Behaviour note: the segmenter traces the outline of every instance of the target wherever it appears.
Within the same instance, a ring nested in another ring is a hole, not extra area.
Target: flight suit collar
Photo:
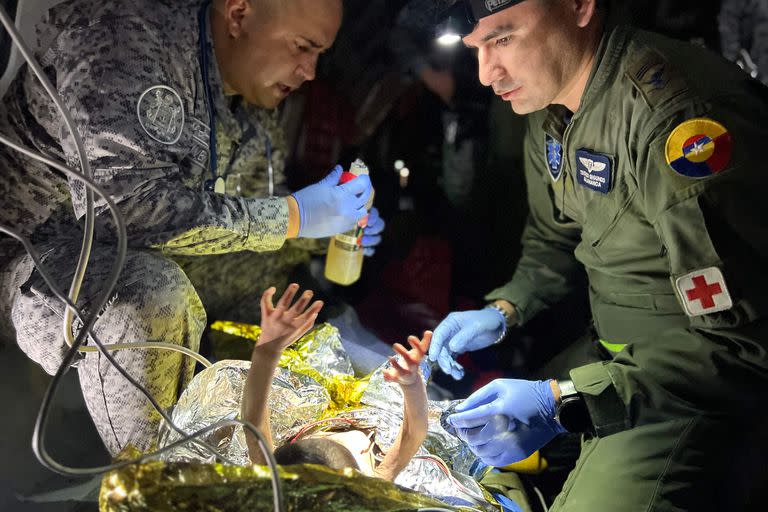
[[[630,31],[629,27],[620,25],[614,26],[609,25],[604,33],[597,51],[594,64],[579,106],[580,111],[588,109],[593,101],[601,97],[617,74],[621,63],[621,58],[629,41]]]
[[[547,109],[548,113],[543,123],[542,127],[545,132],[546,133],[553,137],[561,143],[563,143],[564,133],[572,114],[564,105],[550,105]]]
[[[621,61],[621,57],[629,39],[629,28],[622,26],[614,26],[606,29],[602,37],[596,53],[595,61],[582,97],[579,110],[582,111],[589,108],[590,104],[595,98],[599,98],[609,85],[610,81],[616,74]],[[547,107],[548,113],[542,125],[542,130],[562,143],[565,130],[574,114],[563,105],[554,104]]]

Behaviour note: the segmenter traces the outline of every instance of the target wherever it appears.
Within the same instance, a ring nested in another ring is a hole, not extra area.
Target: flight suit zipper
[[[565,181],[567,180],[568,174],[566,169],[563,169],[563,173],[561,177],[562,188],[561,201],[561,205],[559,217],[561,222],[565,222],[567,218],[565,212],[565,202],[566,186]]]
[[[561,179],[562,183],[562,193],[560,215],[560,221],[566,221],[565,206],[565,199],[567,187],[566,182],[569,177],[570,158],[567,156],[571,153],[568,150],[568,137],[570,133],[577,114],[574,114],[568,123],[563,133],[563,149],[562,147],[564,163]]]

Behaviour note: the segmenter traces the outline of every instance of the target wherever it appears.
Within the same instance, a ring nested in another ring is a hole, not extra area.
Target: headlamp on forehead
[[[525,0],[457,0],[453,4],[442,17],[444,21],[438,25],[438,29],[437,38],[439,43],[444,44],[450,41],[458,42],[460,38],[471,33],[480,19],[497,13],[507,8],[511,7],[520,3]]]

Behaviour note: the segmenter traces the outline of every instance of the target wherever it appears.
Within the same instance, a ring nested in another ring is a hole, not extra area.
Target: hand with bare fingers
[[[383,375],[385,379],[390,382],[396,382],[402,386],[409,386],[421,380],[419,366],[428,351],[432,336],[432,331],[425,331],[421,340],[414,336],[409,336],[408,342],[412,349],[408,350],[400,343],[393,344],[393,349],[399,357],[393,356],[389,358],[391,368],[384,370]]]
[[[278,355],[312,328],[323,305],[322,301],[315,301],[309,305],[314,293],[310,290],[304,291],[294,303],[293,300],[299,290],[299,285],[294,283],[289,285],[277,302],[273,306],[273,297],[276,293],[276,288],[272,287],[264,292],[261,299],[262,331],[256,344],[256,350],[273,353]]]

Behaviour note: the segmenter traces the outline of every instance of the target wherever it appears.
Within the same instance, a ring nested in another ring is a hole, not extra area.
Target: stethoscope
[[[216,121],[216,114],[214,106],[213,96],[210,85],[208,72],[209,68],[208,55],[207,26],[208,12],[211,0],[205,0],[198,14],[199,29],[200,63],[205,94],[205,98],[209,116],[210,136],[209,144],[210,148],[210,167],[211,179],[206,180],[203,187],[205,191],[220,193],[224,193],[226,189],[226,183],[225,179],[230,169],[225,170],[224,176],[217,176],[218,165]],[[274,172],[272,160],[272,146],[270,137],[263,129],[264,134],[268,169],[268,193],[270,197],[274,196]],[[230,161],[230,167],[240,150],[239,145]]]

